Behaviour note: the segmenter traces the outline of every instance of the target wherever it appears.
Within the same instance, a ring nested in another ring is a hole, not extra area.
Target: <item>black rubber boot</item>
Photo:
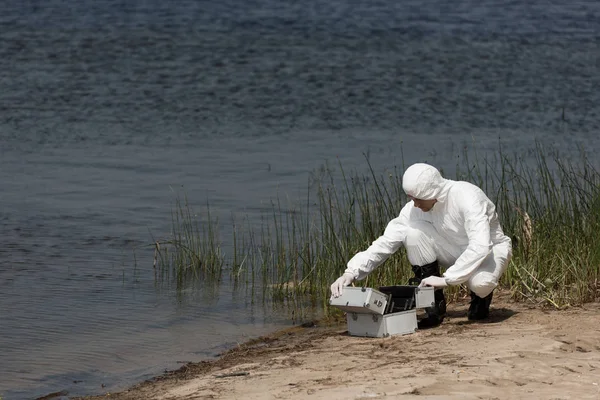
[[[492,302],[493,292],[492,292],[487,296],[483,298],[479,297],[473,292],[471,292],[471,301],[469,309],[467,315],[469,320],[480,320],[488,318],[491,302]]]
[[[429,327],[436,326],[442,323],[446,313],[446,301],[443,289],[438,289],[434,291],[434,300],[435,304],[434,307],[429,307],[425,309],[427,317],[421,320],[419,324],[420,327]],[[414,285],[419,285],[422,279],[432,276],[441,276],[438,261],[421,266],[411,266],[415,277],[409,280],[409,284]]]

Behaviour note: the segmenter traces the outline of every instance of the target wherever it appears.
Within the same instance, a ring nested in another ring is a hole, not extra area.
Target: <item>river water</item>
[[[309,176],[326,162],[340,163],[347,169],[367,170],[366,156],[378,173],[417,161],[426,161],[451,172],[465,148],[493,158],[500,146],[508,153],[528,155],[537,143],[559,149],[567,157],[576,157],[581,147],[594,155],[600,148],[598,133],[600,125],[600,3],[593,1],[453,1],[376,0],[361,3],[338,0],[242,0],[161,2],[154,0],[61,0],[35,1],[5,0],[0,9],[0,394],[4,400],[29,399],[62,389],[75,396],[118,390],[186,362],[207,359],[237,343],[294,323],[286,312],[280,312],[224,282],[220,287],[194,285],[182,292],[157,283],[154,276],[152,240],[169,236],[172,209],[177,193],[185,192],[192,206],[201,209],[207,202],[223,226],[225,247],[232,215],[246,216],[253,225],[274,198],[304,200]]]

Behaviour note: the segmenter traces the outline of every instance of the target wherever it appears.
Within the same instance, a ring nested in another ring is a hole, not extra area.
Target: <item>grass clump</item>
[[[174,208],[171,213],[172,221],[172,230],[170,238],[163,240],[156,240],[154,244],[155,255],[154,260],[155,273],[158,279],[164,282],[174,280],[178,288],[183,288],[195,279],[202,278],[211,282],[219,282],[224,264],[224,256],[222,252],[217,228],[218,220],[212,218],[208,206],[205,220],[199,217],[191,208],[185,195],[183,199],[177,196]]]

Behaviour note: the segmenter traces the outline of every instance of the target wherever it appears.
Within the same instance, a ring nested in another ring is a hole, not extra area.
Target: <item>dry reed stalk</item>
[[[525,255],[529,254],[529,249],[531,248],[533,233],[533,224],[531,219],[529,215],[524,211],[518,207],[514,206],[515,210],[518,212],[522,219],[521,230],[521,238]]]
[[[154,259],[153,264],[153,268],[156,269],[157,265],[158,252],[160,251],[159,248],[160,245],[158,241],[155,244]]]

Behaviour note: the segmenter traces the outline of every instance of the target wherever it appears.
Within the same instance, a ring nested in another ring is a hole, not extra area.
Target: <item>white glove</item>
[[[431,277],[424,278],[421,282],[419,286],[420,287],[431,286],[437,288],[443,288],[447,286],[448,286],[446,281],[445,278],[441,277],[433,276],[429,276]]]
[[[331,286],[331,288],[332,296],[336,298],[340,296],[341,296],[343,288],[344,287],[349,285],[353,282],[354,278],[351,274],[347,273],[345,273],[335,281]]]

